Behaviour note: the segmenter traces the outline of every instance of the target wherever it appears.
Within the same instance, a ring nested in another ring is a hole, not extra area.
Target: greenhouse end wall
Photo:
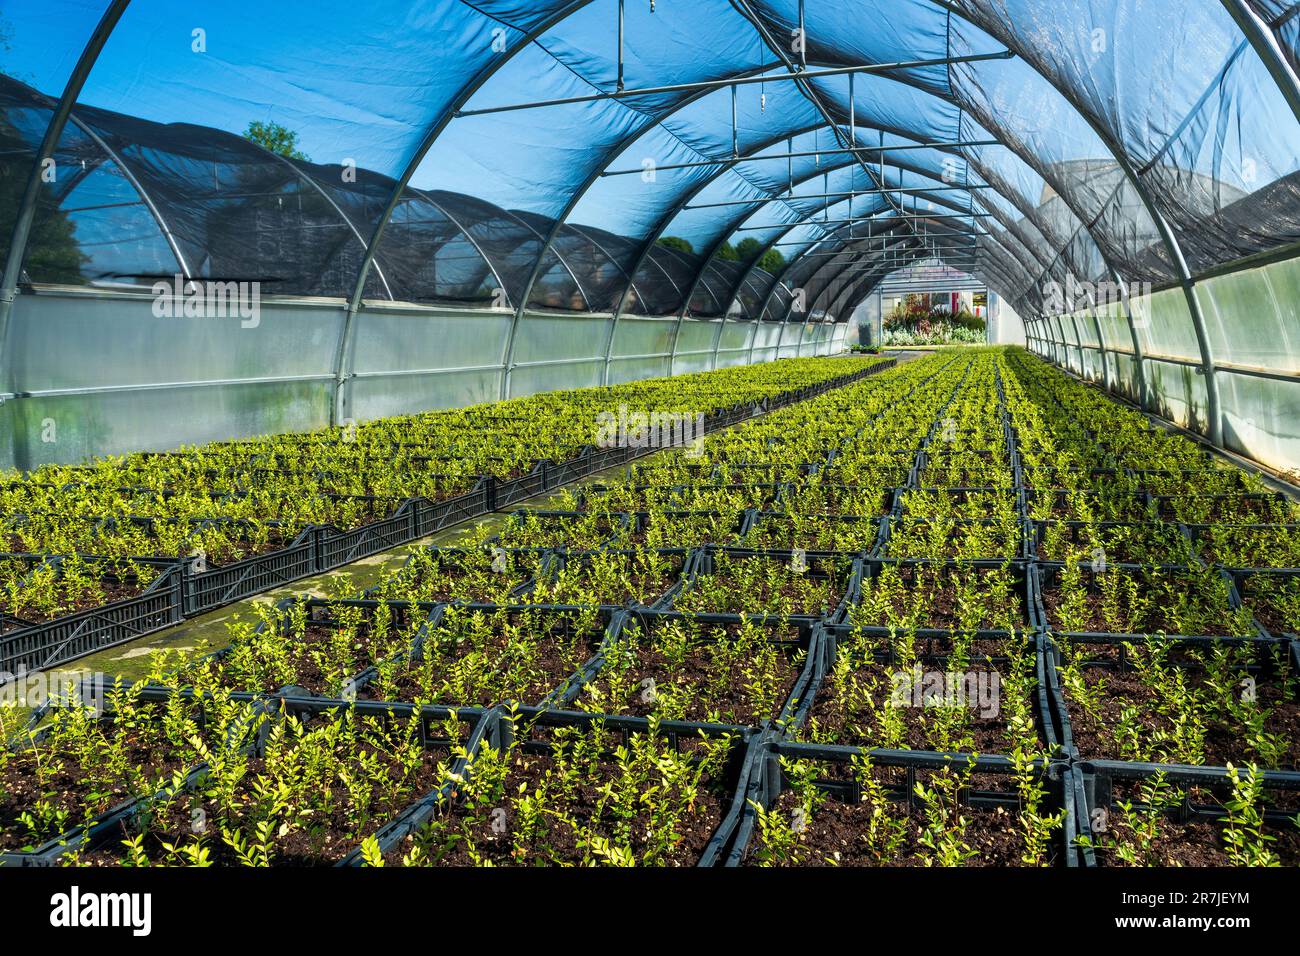
[[[1289,475],[1300,476],[1300,257],[1196,280],[1193,289],[1204,320],[1205,338],[1219,395],[1223,447]],[[1036,353],[1134,402],[1143,403],[1134,344],[1140,352],[1146,387],[1145,409],[1202,435],[1210,435],[1210,402],[1199,341],[1185,292],[1177,287],[1133,297],[1126,306],[1134,321],[1131,329],[1123,301],[1070,314],[1041,318],[1032,323],[1031,346]]]
[[[0,467],[28,469],[47,463],[75,463],[99,456],[328,426],[335,398],[336,360],[347,314],[341,300],[263,300],[255,318],[159,317],[151,295],[45,289],[17,297],[8,338],[14,397],[0,405]],[[514,312],[453,310],[386,302],[365,305],[352,324],[346,416],[358,421],[521,396],[544,390],[594,386],[804,355],[829,355],[843,348],[845,326],[767,323],[590,314],[524,313],[511,339]]]

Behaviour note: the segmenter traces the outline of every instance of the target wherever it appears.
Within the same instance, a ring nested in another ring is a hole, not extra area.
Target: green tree
[[[272,121],[251,121],[243,134],[245,138],[262,146],[272,152],[287,158],[306,162],[310,159],[297,148],[298,134]]]
[[[71,284],[86,284],[81,268],[91,258],[82,252],[75,234],[77,226],[60,206],[61,197],[50,185],[43,182],[37,200],[37,205],[24,257],[24,270],[32,281]],[[10,122],[0,116],[0,264],[7,258],[16,214],[31,174],[34,143],[28,142]],[[59,175],[74,176],[74,171],[54,167]]]
[[[735,262],[742,261],[742,257],[739,252],[737,247],[733,246],[730,242],[724,242],[715,255],[716,259],[722,261],[730,261]]]
[[[674,236],[663,236],[657,242],[657,244],[666,248],[690,254],[694,254],[694,248],[690,242],[680,237]]]
[[[773,248],[766,251],[759,256],[764,244],[752,236],[742,240],[736,247],[737,257],[741,262],[751,262],[758,256],[757,267],[773,274],[779,271],[785,264],[786,260],[779,250]]]

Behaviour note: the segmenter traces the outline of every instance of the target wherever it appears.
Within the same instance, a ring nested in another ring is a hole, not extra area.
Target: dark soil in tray
[[[1005,464],[969,467],[946,467],[931,464],[920,472],[919,485],[925,488],[961,488],[984,487],[1009,488],[1014,486],[1014,475],[1011,467]]]
[[[433,865],[459,867],[489,864],[499,866],[524,866],[576,864],[584,858],[572,828],[554,823],[546,828],[546,836],[516,849],[510,835],[517,825],[519,809],[513,794],[534,794],[548,777],[554,763],[549,754],[517,754],[504,780],[503,820],[499,815],[495,825],[504,832],[496,832],[491,814],[468,815],[462,804],[452,806],[450,823],[453,828],[467,828],[482,859],[476,862],[460,840],[432,861]],[[705,779],[682,828],[677,831],[678,840],[657,863],[662,866],[694,866],[722,821],[732,796],[731,784],[721,779]],[[577,783],[576,789],[560,797],[553,788],[548,790],[547,807],[589,827],[609,801],[604,789],[615,779],[612,770],[606,777],[588,776]],[[619,821],[627,828],[633,853],[649,850],[652,839],[648,814],[639,808],[633,821]],[[606,808],[603,824],[595,827],[615,844],[621,843]],[[400,862],[410,843],[403,843],[386,858],[390,866]]]
[[[654,603],[670,590],[680,577],[680,568],[675,573],[659,574],[647,572],[624,572],[615,588],[602,587],[595,596],[604,605],[622,605],[633,603],[648,605]],[[534,597],[541,603],[565,604],[576,603],[587,603],[592,597],[583,587],[584,581],[571,582],[569,586],[542,586]]]
[[[1143,498],[1125,493],[1109,494],[1102,492],[1086,494],[1086,509],[1075,502],[1070,493],[1031,493],[1027,499],[1027,511],[1032,517],[1048,520],[1093,521],[1097,520],[1135,522],[1143,522],[1151,517]],[[1048,496],[1049,504],[1044,512],[1044,495]]]
[[[835,517],[842,516],[864,516],[868,518],[878,518],[888,513],[892,505],[892,492],[865,487],[838,487],[834,485],[809,485],[790,492],[782,499],[781,510],[808,516]]]
[[[925,866],[934,853],[919,840],[927,825],[923,811],[900,804],[891,804],[892,814],[905,814],[910,825],[900,848],[894,856],[882,860],[872,853],[864,840],[874,810],[870,802],[849,803],[828,799],[817,806],[808,818],[801,842],[804,849],[800,865],[879,866]],[[962,865],[969,866],[1020,866],[1024,844],[1016,814],[1004,808],[966,807],[960,812],[970,821],[963,840],[977,854]],[[787,790],[775,802],[774,811],[788,820],[800,805],[796,794]],[[762,847],[761,838],[755,836],[746,861],[753,865],[756,851]]]
[[[1202,595],[1202,611],[1198,627],[1192,630],[1180,630],[1180,623],[1172,616],[1174,609],[1164,602],[1157,601],[1134,615],[1126,603],[1119,612],[1129,625],[1121,627],[1107,620],[1102,595],[1089,588],[1079,619],[1083,626],[1072,626],[1071,633],[1115,633],[1140,635],[1161,632],[1172,634],[1189,633],[1206,636],[1250,636],[1254,631],[1236,624],[1234,614],[1225,597],[1221,606]],[[1050,626],[1060,629],[1065,598],[1060,587],[1052,584],[1042,588],[1042,599]],[[1138,585],[1142,596],[1150,595],[1150,584],[1143,578]],[[1197,585],[1196,581],[1188,580],[1179,584],[1189,595]]]
[[[307,827],[299,826],[282,835],[277,829],[273,838],[271,865],[291,867],[328,866],[337,863],[364,839],[425,794],[436,790],[442,782],[437,757],[432,755],[402,784],[392,777],[390,787],[382,788],[375,802],[366,809],[366,820],[359,829],[348,818],[356,811],[346,787],[337,780],[320,780],[321,789],[336,799],[330,812],[313,814]],[[220,811],[213,801],[183,793],[178,798],[155,805],[145,832],[144,852],[155,865],[176,864],[163,849],[164,842],[179,847],[189,845],[201,837],[214,866],[241,866],[241,860],[223,838]],[[77,864],[87,866],[122,866],[124,857],[115,841],[96,851],[78,855]],[[236,796],[249,806],[258,798],[246,787],[265,767],[263,760],[250,760],[243,793]],[[196,833],[195,818],[211,821]],[[253,840],[252,827],[245,824],[244,837]],[[239,819],[230,822],[239,827]]]
[[[720,574],[700,575],[673,604],[674,610],[703,613],[779,614],[784,603],[789,602],[791,615],[820,616],[835,611],[844,595],[844,587],[838,578],[797,577],[792,572],[787,580],[774,582],[764,580],[749,588],[742,587],[736,577]],[[815,583],[813,587],[805,586],[805,581]]]
[[[961,594],[950,569],[938,569],[938,578],[933,576],[936,569],[912,565],[901,568],[905,589],[902,595],[891,595],[888,603],[899,621],[915,617],[914,627],[923,629],[964,630],[961,612]],[[1005,630],[1010,622],[1016,629],[1025,626],[1027,619],[1022,582],[1013,579],[1010,592],[1004,591],[979,571],[976,575],[982,579],[977,589],[982,601],[980,618],[971,626],[980,630]],[[870,592],[878,578],[865,585],[861,606],[851,609],[849,619],[852,624],[864,626],[890,626],[891,622],[886,615],[872,613],[874,597]]]
[[[534,578],[533,571],[512,569],[505,573],[488,575],[463,572],[450,568],[441,568],[434,572],[413,574],[404,577],[385,589],[391,600],[415,600],[429,602],[447,602],[456,601],[480,603],[504,603],[514,590]]]
[[[145,781],[169,781],[175,773],[184,772],[188,766],[167,758],[159,749],[142,743],[132,744],[129,737],[126,753],[136,775],[134,782],[123,778],[114,785],[90,784],[86,771],[69,760],[53,762],[46,756],[44,765],[50,776],[40,783],[21,757],[0,770],[0,850],[19,850],[34,844],[38,845],[81,823],[106,812],[129,798],[152,795],[157,790]],[[23,813],[34,811],[37,801],[46,801],[68,814],[62,825],[36,839],[20,818]]]
[[[1227,867],[1232,865],[1223,843],[1221,827],[1209,822],[1182,822],[1166,819],[1160,822],[1158,835],[1151,844],[1145,858],[1137,863],[1125,863],[1107,843],[1116,839],[1114,834],[1095,835],[1093,839],[1096,860],[1099,865],[1110,867],[1124,866],[1197,867]],[[1270,851],[1279,857],[1282,867],[1300,866],[1300,831],[1266,827],[1265,832],[1277,840],[1268,844]],[[1122,845],[1134,846],[1130,836],[1120,836],[1117,841]]]
[[[288,547],[299,532],[295,530],[294,534],[273,534],[264,542],[254,543],[248,539],[237,539],[221,545],[220,550],[208,553],[208,570],[224,567],[252,557],[262,556]],[[174,555],[157,555],[161,557],[174,557]]]
[[[1288,633],[1295,633],[1300,632],[1300,621],[1287,610],[1280,608],[1266,599],[1255,597],[1247,597],[1242,600],[1246,607],[1267,630],[1276,637]]]
[[[422,659],[410,660],[404,657],[380,667],[380,676],[358,691],[358,698],[389,701],[452,704],[463,706],[489,706],[508,700],[535,705],[552,692],[565,686],[570,677],[596,653],[604,636],[605,624],[603,620],[589,632],[570,637],[539,627],[528,645],[495,626],[488,640],[476,645],[448,624],[428,634]]]
[[[1270,496],[1261,497],[1241,495],[1224,497],[1204,497],[1190,496],[1163,498],[1158,503],[1158,514],[1166,520],[1179,520],[1192,524],[1261,524],[1294,522],[1298,515],[1283,502]]]
[[[777,716],[793,690],[805,661],[804,653],[794,644],[778,646],[763,660],[754,657],[740,667],[720,653],[726,641],[736,641],[740,626],[727,624],[723,641],[715,639],[721,628],[709,625],[700,627],[707,636],[701,636],[682,661],[673,658],[652,638],[632,638],[617,651],[609,653],[605,666],[585,688],[577,703],[607,713],[643,717],[656,714],[667,719],[755,726]],[[746,673],[745,666],[756,668],[765,678],[756,682],[754,673]],[[789,641],[797,638],[797,631],[778,634]],[[666,697],[674,702],[665,708]]]
[[[1086,669],[1085,678],[1092,688],[1104,680],[1098,717],[1091,716],[1065,692],[1074,743],[1083,760],[1120,760],[1149,759],[1153,761],[1189,762],[1162,753],[1156,736],[1174,731],[1174,716],[1164,712],[1167,703],[1155,690],[1141,681],[1136,673],[1097,666]],[[1300,704],[1277,682],[1260,677],[1256,686],[1259,706],[1273,710],[1264,727],[1265,733],[1280,735],[1290,743],[1282,763],[1265,769],[1300,770]],[[1201,763],[1213,766],[1261,764],[1261,757],[1248,745],[1245,728],[1240,724],[1208,719]],[[1126,709],[1144,749],[1154,751],[1151,757],[1136,757],[1132,751],[1124,752],[1116,738],[1116,730]],[[1194,688],[1205,689],[1204,675],[1185,671],[1188,684]]]
[[[101,594],[83,594],[70,601],[64,600],[64,604],[71,605],[55,613],[46,613],[39,609],[25,606],[19,616],[31,624],[39,624],[82,611],[101,607],[107,604],[139,596],[148,588],[150,584],[105,580],[100,583]],[[0,634],[27,625],[14,622],[12,618],[4,617],[0,622]],[[8,613],[6,602],[0,601],[0,616]]]
[[[946,751],[958,749],[955,743],[942,741],[937,731],[935,707],[924,704],[926,689],[925,684],[895,701],[893,676],[901,669],[897,666],[873,664],[854,670],[853,677],[866,681],[875,678],[878,682],[870,694],[875,710],[865,709],[846,714],[843,700],[833,678],[828,675],[819,688],[803,738],[820,742],[869,748],[882,747],[901,749]],[[996,667],[975,664],[962,666],[961,672],[945,677],[945,685],[968,716],[961,732],[966,741],[959,747],[962,752],[986,754],[1009,753],[1012,743],[999,701],[965,700],[958,689],[947,682],[969,676],[976,681],[976,695],[992,688],[1000,695],[1002,674]],[[876,714],[889,707],[904,726],[902,740],[885,740],[878,728]],[[925,672],[946,670],[943,663],[917,665]]]
[[[808,551],[827,551],[849,553],[860,553],[874,548],[879,532],[877,521],[870,519],[858,521],[832,520],[823,523],[815,519],[798,522],[777,515],[763,518],[749,533],[743,541],[744,546],[756,550],[791,550],[798,548]]]

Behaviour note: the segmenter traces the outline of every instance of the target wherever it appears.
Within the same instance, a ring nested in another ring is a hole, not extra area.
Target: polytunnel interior
[[[0,11],[0,400],[0,465],[24,468],[130,450],[320,426],[565,388],[841,351],[855,311],[887,275],[916,261],[940,260],[978,277],[1022,319],[1033,351],[1221,445],[1283,471],[1300,467],[1299,191],[1300,139],[1300,4],[1268,0],[600,0],[256,3],[169,4],[166,0],[15,0]],[[157,313],[159,282],[180,290],[257,282],[259,312],[218,321]],[[296,136],[293,148],[273,152],[243,135],[251,123],[272,123]]]

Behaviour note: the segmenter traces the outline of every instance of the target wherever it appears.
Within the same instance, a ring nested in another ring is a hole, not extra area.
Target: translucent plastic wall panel
[[[610,364],[609,375],[610,384],[643,378],[669,375],[669,356],[677,319],[652,319],[623,316],[619,321],[616,332],[613,357]]]
[[[705,321],[688,319],[682,322],[675,349],[674,374],[680,374],[684,372],[705,370],[711,367],[718,333],[721,325],[720,321]]]
[[[599,386],[602,382],[604,362],[600,360],[565,362],[561,364],[516,368],[511,377],[510,397],[519,397],[546,391]],[[638,374],[637,378],[646,377]]]
[[[1291,259],[1273,265],[1201,281],[1196,287],[1216,360],[1282,371],[1300,371],[1300,259]]]
[[[1143,353],[1200,360],[1200,353],[1185,294],[1181,289],[1168,289],[1148,295],[1133,296],[1129,303]]]
[[[1132,353],[1133,342],[1123,301],[1111,296],[1109,301],[1102,301],[1095,311],[1102,333],[1103,343],[1108,350],[1118,350]]]
[[[1204,434],[1208,423],[1207,401],[1204,378],[1194,367],[1156,361],[1147,361],[1144,366],[1152,400],[1151,410],[1158,415],[1196,432]]]
[[[425,409],[461,406],[499,398],[504,346],[512,316],[508,314],[482,314],[370,305],[356,316],[353,368],[357,376],[350,384],[354,416],[360,420],[408,413]]]
[[[762,322],[755,327],[754,352],[753,362],[757,363],[772,360],[777,357],[777,348],[786,325],[782,323]]]
[[[1128,355],[1113,353],[1107,353],[1107,362],[1110,368],[1110,380],[1112,389],[1125,398],[1132,402],[1137,403],[1140,398],[1137,387],[1136,363],[1132,357]]]
[[[154,311],[155,300],[147,296],[112,297],[44,294],[16,298],[9,339],[13,373],[19,391],[143,387],[163,383],[199,383],[229,379],[329,375],[342,319],[341,309],[262,304],[256,315],[214,318],[157,316]]]
[[[526,312],[518,324],[514,347],[514,361],[519,367],[534,362],[552,362],[586,358],[599,359],[603,364],[605,347],[610,329],[610,319],[606,317],[581,315],[570,316],[550,315]]]
[[[90,455],[170,447],[182,443],[316,427],[327,423],[333,386],[332,361],[343,317],[342,309],[263,304],[255,318],[165,318],[153,314],[154,300],[146,296],[48,295],[17,297],[8,338],[16,390],[26,395],[13,403],[23,429],[14,435],[20,466],[52,461],[79,461]],[[42,441],[40,422],[52,419],[54,442]]]
[[[322,381],[277,382],[273,381],[196,388],[162,386],[146,391],[124,391],[85,395],[37,396],[14,404],[16,430],[13,436],[15,465],[24,471],[50,463],[79,463],[95,456],[167,449],[225,439],[321,428],[328,425],[333,384]]]
[[[1219,371],[1218,380],[1225,416],[1224,439],[1227,448],[1284,471],[1300,470],[1300,381],[1285,381],[1271,380]]]
[[[747,353],[751,345],[755,326],[754,322],[736,322],[732,321],[725,324],[722,328],[719,339],[718,350],[720,359],[726,352],[740,352]]]
[[[798,353],[801,334],[803,328],[802,324],[793,322],[784,324],[778,337],[778,358],[796,357]]]
[[[617,360],[625,358],[638,358],[642,356],[667,356],[671,350],[677,324],[677,319],[662,319],[640,318],[624,316],[620,318],[615,331],[613,357]]]

